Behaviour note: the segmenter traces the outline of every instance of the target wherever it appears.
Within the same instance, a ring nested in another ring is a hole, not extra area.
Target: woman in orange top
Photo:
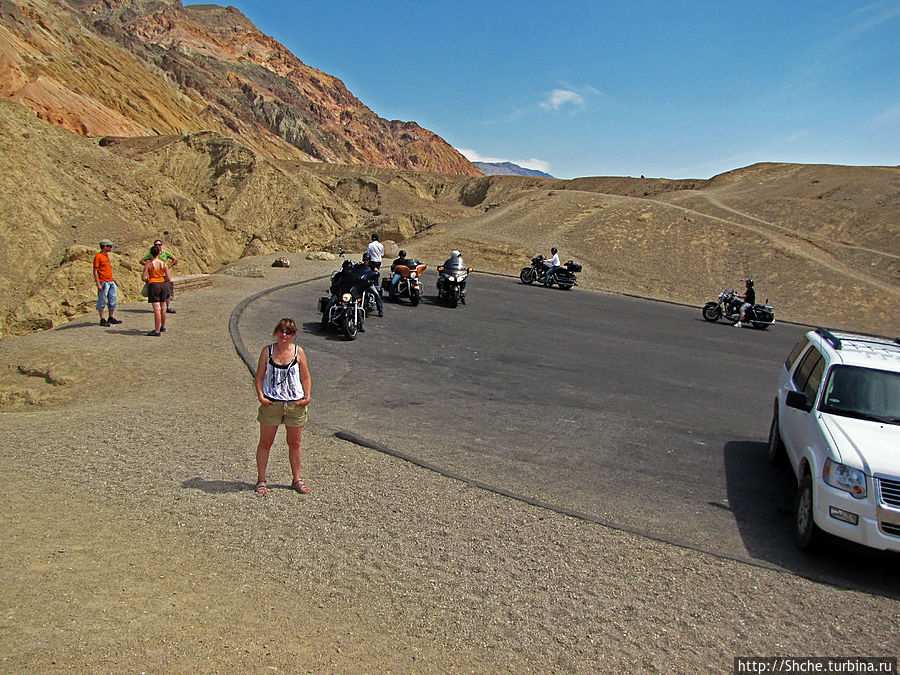
[[[167,295],[167,284],[170,280],[168,267],[159,257],[161,248],[155,245],[150,249],[151,259],[144,262],[145,266],[142,276],[142,280],[148,283],[148,301],[153,305],[155,322],[155,327],[153,331],[148,332],[148,336],[160,336],[165,330],[166,314],[162,307]]]

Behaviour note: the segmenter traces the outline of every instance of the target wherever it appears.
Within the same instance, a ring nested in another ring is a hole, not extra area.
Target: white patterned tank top
[[[282,402],[287,401],[296,401],[305,397],[300,377],[299,365],[297,359],[298,349],[295,344],[294,356],[290,363],[285,365],[275,363],[272,358],[272,345],[268,345],[269,356],[266,368],[266,374],[263,387],[263,395],[269,400]]]

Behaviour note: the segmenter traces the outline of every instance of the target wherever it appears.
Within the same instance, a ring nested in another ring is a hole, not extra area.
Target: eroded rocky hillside
[[[126,136],[180,134],[206,130],[217,131],[270,158],[360,164],[464,175],[480,175],[480,171],[441,138],[413,122],[383,120],[350,93],[340,80],[305,64],[274,39],[262,33],[235,8],[212,5],[182,6],[179,0],[0,0],[0,94],[29,108],[41,118],[80,134]]]

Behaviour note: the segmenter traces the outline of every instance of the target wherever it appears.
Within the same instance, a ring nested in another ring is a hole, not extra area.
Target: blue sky
[[[382,118],[414,121],[438,134],[472,160],[510,161],[563,178],[590,176],[706,177],[761,161],[870,165],[900,165],[900,0],[876,0],[872,2],[790,0],[646,2],[495,0],[391,0],[375,1],[231,0],[260,30],[276,39],[307,64],[341,79],[353,94]]]

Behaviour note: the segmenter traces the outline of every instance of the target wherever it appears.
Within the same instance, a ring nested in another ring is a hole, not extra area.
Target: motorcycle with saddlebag
[[[575,272],[582,272],[582,266],[572,260],[567,261],[564,266],[558,266],[550,273],[550,278],[546,280],[546,273],[550,267],[543,255],[539,255],[531,259],[531,267],[522,267],[520,274],[520,280],[524,283],[529,285],[537,281],[548,287],[556,284],[560,289],[569,290],[577,284]]]
[[[715,322],[722,318],[731,323],[736,323],[740,317],[740,309],[743,303],[742,299],[737,295],[733,289],[729,289],[720,293],[717,302],[707,302],[702,310],[702,316],[706,321]],[[754,304],[746,310],[742,325],[750,324],[753,328],[764,330],[775,323],[774,314],[774,307],[767,304],[768,298],[765,304]]]

